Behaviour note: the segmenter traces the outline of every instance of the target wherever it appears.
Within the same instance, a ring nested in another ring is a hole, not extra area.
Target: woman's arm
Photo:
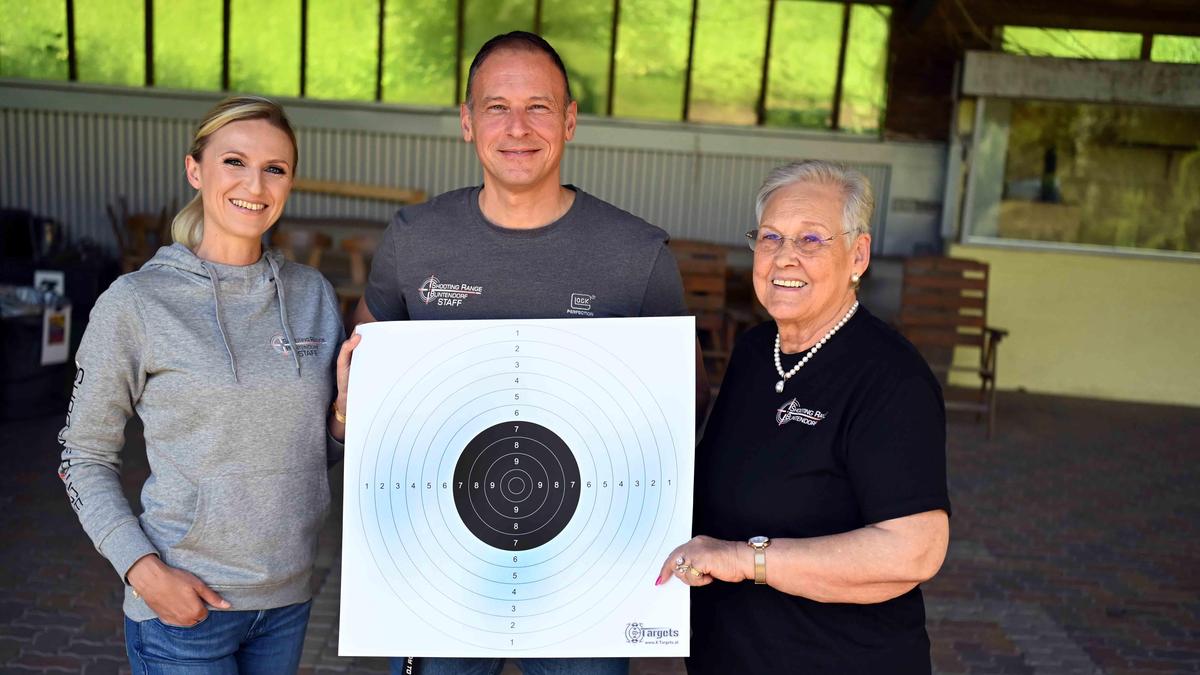
[[[98,551],[107,558],[125,583],[129,583],[161,619],[176,625],[192,625],[207,614],[204,602],[227,609],[230,605],[191,573],[166,566],[141,528],[121,488],[119,476],[125,424],[141,396],[152,355],[140,309],[131,281],[120,279],[98,299],[76,357],[77,371],[66,423],[58,438],[62,448],[59,474],[73,508]]]
[[[846,533],[803,539],[772,539],[765,553],[768,585],[780,591],[822,602],[863,604],[883,602],[903,594],[935,575],[944,560],[949,538],[948,516],[944,510],[934,510],[875,523]],[[705,585],[714,581],[738,582],[754,578],[754,551],[744,542],[723,541],[700,535],[671,552],[660,571],[657,583],[661,584],[674,575],[690,585]],[[676,562],[682,558],[699,576]]]
[[[119,478],[125,426],[144,387],[150,351],[137,298],[127,278],[117,280],[97,301],[76,357],[77,371],[65,426],[58,436],[62,447],[59,474],[71,503],[83,527],[100,553],[106,557],[123,580],[132,565],[143,556],[157,552],[142,530],[123,493]]]

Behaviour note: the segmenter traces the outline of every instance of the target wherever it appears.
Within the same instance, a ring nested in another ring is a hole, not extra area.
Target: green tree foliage
[[[464,22],[465,26],[462,56],[462,83],[463,91],[459,93],[459,99],[464,98],[469,66],[475,54],[483,44],[496,35],[518,30],[532,31],[534,27],[534,4],[526,0],[466,0]]]
[[[685,71],[687,62],[691,8],[691,0],[625,0],[621,2],[617,42],[616,73],[614,85],[614,114],[619,116],[669,120],[678,120],[682,116]]]
[[[307,57],[305,95],[316,98],[350,100],[375,100],[379,0],[308,0]]]
[[[854,5],[851,9],[849,32],[842,82],[843,89],[839,114],[839,128],[860,133],[877,133],[881,125],[886,95],[886,71],[890,8],[882,6]]]
[[[736,2],[728,0],[700,0],[698,7],[689,114],[691,120],[717,123],[751,125],[756,123],[770,1],[766,0],[747,0]]]
[[[182,89],[219,90],[221,86],[222,48],[222,4],[208,0],[173,0],[168,7],[158,5],[154,14],[153,44],[154,48],[154,85]]]
[[[774,22],[767,96],[767,125],[829,128],[832,122],[832,102],[836,83],[838,54],[840,49],[843,6],[838,3],[810,1],[778,2]]]
[[[269,3],[258,0],[232,0],[230,11],[230,88],[235,91],[272,95],[298,96],[300,88],[300,0],[275,0]]]
[[[143,0],[75,0],[75,46],[79,81],[140,86],[145,83],[145,24]]]
[[[484,41],[501,32],[534,29],[537,0],[464,0],[462,52],[457,54],[458,0],[308,0],[305,95],[316,98],[371,101],[380,76],[383,101],[442,106],[455,106],[464,92],[454,92],[456,64],[464,86],[470,60]],[[581,113],[606,114],[610,106],[618,117],[677,120],[683,115],[693,0],[621,0],[613,91],[608,90],[614,2],[610,0],[541,0],[540,31],[562,54]],[[771,0],[698,0],[688,113],[692,121],[748,125],[756,123]],[[777,0],[766,99],[767,123],[774,126],[830,127],[845,3],[828,0]],[[230,90],[296,97],[301,91],[301,0],[231,0],[229,20]],[[164,87],[215,90],[221,87],[222,47],[221,3],[215,0],[153,0],[154,84]],[[81,81],[139,85],[145,81],[144,0],[75,0],[76,56]],[[839,125],[855,132],[876,133],[884,109],[889,7],[852,4]],[[67,78],[66,6],[58,0],[0,0],[6,21],[0,27],[0,75],[49,79]],[[1156,42],[1156,54],[1192,54],[1193,42]],[[383,41],[379,45],[378,16],[381,2],[384,13]],[[382,49],[382,74],[375,73]]]
[[[609,56],[613,5],[611,0],[543,0],[541,34],[552,44],[563,60],[571,80],[572,92],[577,101],[580,113],[605,114],[607,109]]]
[[[455,48],[456,4],[445,0],[386,0],[384,38],[383,97],[384,101],[445,106],[455,105],[457,97],[454,90],[456,57]]]
[[[68,59],[66,33],[66,15],[65,4],[59,0],[0,0],[0,16],[5,17],[0,23],[0,76],[60,80],[68,79]]]
[[[1116,60],[1136,60],[1140,58],[1142,38],[1140,34],[1068,29],[1056,29],[1010,26],[1004,26],[1003,31],[1002,49],[1007,52],[1035,56],[1070,58]]]
[[[1151,49],[1151,60],[1164,62],[1200,64],[1200,37],[1155,35]]]

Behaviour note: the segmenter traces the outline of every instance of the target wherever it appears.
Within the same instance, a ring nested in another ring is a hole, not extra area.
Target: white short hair
[[[803,160],[778,167],[770,172],[759,191],[756,200],[756,222],[760,222],[768,200],[777,190],[798,183],[811,183],[837,186],[844,197],[843,213],[843,225],[847,231],[852,231],[857,235],[870,235],[870,222],[874,207],[874,195],[869,180],[862,173],[837,163],[820,160]],[[847,239],[849,246],[853,244],[855,236]]]

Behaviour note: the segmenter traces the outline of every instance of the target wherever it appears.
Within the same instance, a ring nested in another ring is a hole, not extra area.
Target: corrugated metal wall
[[[0,185],[0,203],[9,208],[23,208],[64,223],[74,239],[86,237],[106,246],[113,246],[113,236],[104,208],[122,194],[126,196],[133,211],[149,211],[190,198],[190,189],[184,178],[182,156],[189,142],[190,124],[180,121],[77,113],[4,109],[0,114],[0,168],[4,172]]]
[[[104,206],[124,195],[132,211],[155,211],[169,205],[181,206],[193,193],[183,174],[183,161],[194,120],[102,112],[0,108],[0,206],[28,209],[64,223],[73,239],[88,237],[110,248],[115,244]],[[743,156],[632,147],[584,145],[577,142],[568,147],[563,164],[563,179],[667,229],[674,237],[738,244],[741,233],[753,226],[753,197],[765,173],[792,157]],[[310,178],[422,189],[430,195],[480,182],[480,171],[472,147],[452,136],[378,132],[354,128],[306,127],[298,123],[299,175]],[[396,206],[378,201],[294,193],[286,209],[287,216],[360,218],[387,221]],[[890,168],[887,164],[856,164],[871,180],[877,192],[875,249],[883,247],[882,221],[888,202]]]

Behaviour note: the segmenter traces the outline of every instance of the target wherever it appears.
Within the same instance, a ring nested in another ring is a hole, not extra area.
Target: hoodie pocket
[[[195,520],[186,535],[166,553],[167,563],[194,573],[213,588],[276,586],[310,573],[319,530],[329,510],[330,496],[327,473],[322,469],[299,471],[223,476],[204,479],[200,482]]]

